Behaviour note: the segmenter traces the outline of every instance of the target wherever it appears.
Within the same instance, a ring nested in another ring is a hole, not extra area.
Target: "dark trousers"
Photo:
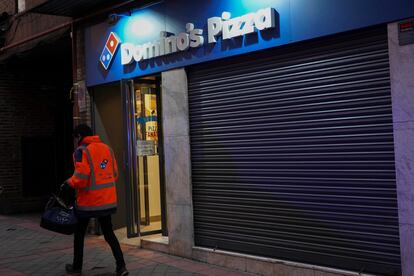
[[[120,245],[117,238],[114,233],[112,228],[111,215],[106,215],[108,216],[99,217],[98,221],[100,224],[105,240],[110,246],[114,257],[116,261],[117,270],[125,265],[125,263]],[[74,241],[74,252],[73,267],[76,269],[82,269],[83,261],[84,238],[89,221],[89,218],[79,218],[77,228],[75,232]]]

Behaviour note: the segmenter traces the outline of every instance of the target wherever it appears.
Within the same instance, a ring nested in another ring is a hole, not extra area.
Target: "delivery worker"
[[[75,169],[73,175],[65,183],[76,190],[76,201],[75,208],[78,219],[78,223],[74,238],[74,256],[72,264],[66,264],[66,271],[71,274],[80,274],[82,269],[83,261],[83,255],[84,239],[89,220],[92,217],[97,218],[103,232],[105,240],[110,246],[116,261],[116,274],[124,276],[128,274],[120,245],[112,229],[111,215],[116,212],[117,206],[117,199],[115,182],[118,177],[118,170],[112,149],[101,141],[99,136],[93,136],[91,128],[87,125],[81,124],[74,128],[74,136],[78,141],[78,147],[75,151],[73,156]]]

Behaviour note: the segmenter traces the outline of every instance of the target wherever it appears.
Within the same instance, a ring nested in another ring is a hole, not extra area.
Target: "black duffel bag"
[[[42,214],[40,226],[48,230],[59,233],[69,235],[75,232],[78,221],[73,206],[68,206],[59,196],[60,192],[58,195],[52,195],[47,204],[46,205],[44,213]]]

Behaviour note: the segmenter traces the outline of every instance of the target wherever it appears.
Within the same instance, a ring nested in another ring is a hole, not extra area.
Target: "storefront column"
[[[399,216],[401,255],[402,268],[403,276],[414,276],[414,210],[414,77],[414,44],[403,46],[399,46],[398,37],[398,23],[388,24],[389,49],[391,81],[392,104],[394,133],[396,175]]]
[[[164,145],[165,167],[166,200],[167,204],[167,219],[169,242],[169,250],[170,254],[191,258],[192,254],[193,240],[193,214],[191,190],[190,143],[189,132],[188,98],[187,79],[185,69],[177,69],[162,73],[162,113]]]

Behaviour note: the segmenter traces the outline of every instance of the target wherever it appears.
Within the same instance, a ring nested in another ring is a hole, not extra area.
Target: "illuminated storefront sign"
[[[398,5],[388,0],[367,0],[361,1],[353,0],[333,1],[311,0],[264,0],[260,1],[242,0],[227,0],[192,1],[190,5],[188,0],[164,0],[147,7],[133,9],[120,16],[116,24],[104,21],[85,28],[86,85],[90,86],[157,73],[173,69],[254,52],[329,35],[386,23],[413,17],[414,0],[398,0]]]
[[[187,50],[190,48],[196,48],[201,47],[204,43],[203,29],[195,28],[194,23],[186,23],[186,31],[175,35],[164,32],[160,32],[160,40],[138,45],[128,42],[121,43],[121,64],[125,65],[171,54]],[[230,39],[276,27],[275,10],[270,8],[261,9],[254,13],[249,13],[240,17],[231,18],[231,12],[223,12],[221,17],[212,17],[207,20],[207,33],[208,43],[216,43],[219,36],[224,40]]]
[[[232,19],[230,12],[223,12],[221,17],[215,17],[209,18],[207,22],[208,30],[208,42],[213,43],[217,42],[217,37],[221,35],[223,40],[235,38],[241,36],[248,34],[254,33],[256,30],[263,31],[263,30],[276,27],[275,16],[275,10],[271,7],[259,10],[255,13],[249,13],[245,15],[237,17]]]

